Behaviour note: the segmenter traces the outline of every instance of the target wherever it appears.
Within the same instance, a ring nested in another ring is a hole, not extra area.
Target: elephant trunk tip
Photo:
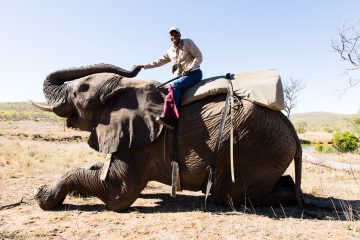
[[[46,185],[42,185],[34,191],[34,199],[36,200],[39,205],[41,209],[46,210],[50,210],[55,208],[61,205],[65,197],[64,198],[58,197],[57,199],[54,195],[54,192],[50,186]]]

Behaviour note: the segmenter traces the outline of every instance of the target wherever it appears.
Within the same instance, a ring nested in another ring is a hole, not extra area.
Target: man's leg
[[[181,104],[181,100],[182,92],[188,88],[192,86],[198,82],[202,80],[202,74],[201,70],[197,70],[192,72],[187,76],[183,76],[179,78],[169,86],[169,92],[165,99],[164,110],[161,116],[157,117],[156,121],[161,124],[167,127],[172,129],[174,127],[175,123],[179,117],[178,109],[180,108]]]
[[[189,73],[189,75],[183,76],[179,78],[170,85],[172,86],[174,93],[174,98],[177,109],[179,109],[181,106],[181,100],[182,92],[184,91],[195,84],[201,81],[202,77],[202,72],[200,69]]]
[[[170,84],[168,87],[168,94],[165,98],[165,100],[163,108],[163,112],[160,116],[156,118],[156,121],[161,124],[168,128],[173,129],[175,124],[175,122],[178,118],[179,116],[177,108],[175,104],[173,88]]]

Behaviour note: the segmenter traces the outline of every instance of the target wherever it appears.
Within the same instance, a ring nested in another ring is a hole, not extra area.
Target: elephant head
[[[124,148],[136,147],[145,145],[155,140],[161,131],[161,127],[155,120],[156,116],[162,113],[163,96],[155,87],[155,81],[145,81],[130,79],[132,77],[136,76],[141,68],[134,68],[130,72],[112,65],[104,64],[99,64],[77,68],[73,68],[57,71],[51,74],[45,79],[43,91],[49,105],[48,109],[52,111],[59,116],[67,118],[67,126],[72,127],[91,132],[89,140],[89,145],[100,152],[111,153]]]

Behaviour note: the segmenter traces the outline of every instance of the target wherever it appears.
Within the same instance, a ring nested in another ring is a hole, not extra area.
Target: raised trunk
[[[130,71],[125,70],[116,66],[108,64],[95,64],[76,68],[72,68],[60,70],[54,72],[48,75],[44,82],[43,87],[43,91],[47,101],[53,107],[53,111],[58,115],[64,117],[69,117],[73,113],[74,109],[72,103],[68,102],[67,95],[67,86],[64,82],[70,81],[93,74],[106,72],[118,74],[125,77],[135,77],[141,69],[139,68],[134,68]]]

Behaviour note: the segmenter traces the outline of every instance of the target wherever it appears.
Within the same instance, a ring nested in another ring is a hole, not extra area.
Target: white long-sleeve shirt
[[[173,65],[173,74],[176,76],[181,76],[184,71],[193,70],[200,68],[200,65],[202,61],[202,54],[199,49],[191,39],[181,39],[178,46],[173,46],[169,49],[168,49],[166,53],[158,59],[143,65],[145,69],[153,68],[161,66],[172,61]]]

